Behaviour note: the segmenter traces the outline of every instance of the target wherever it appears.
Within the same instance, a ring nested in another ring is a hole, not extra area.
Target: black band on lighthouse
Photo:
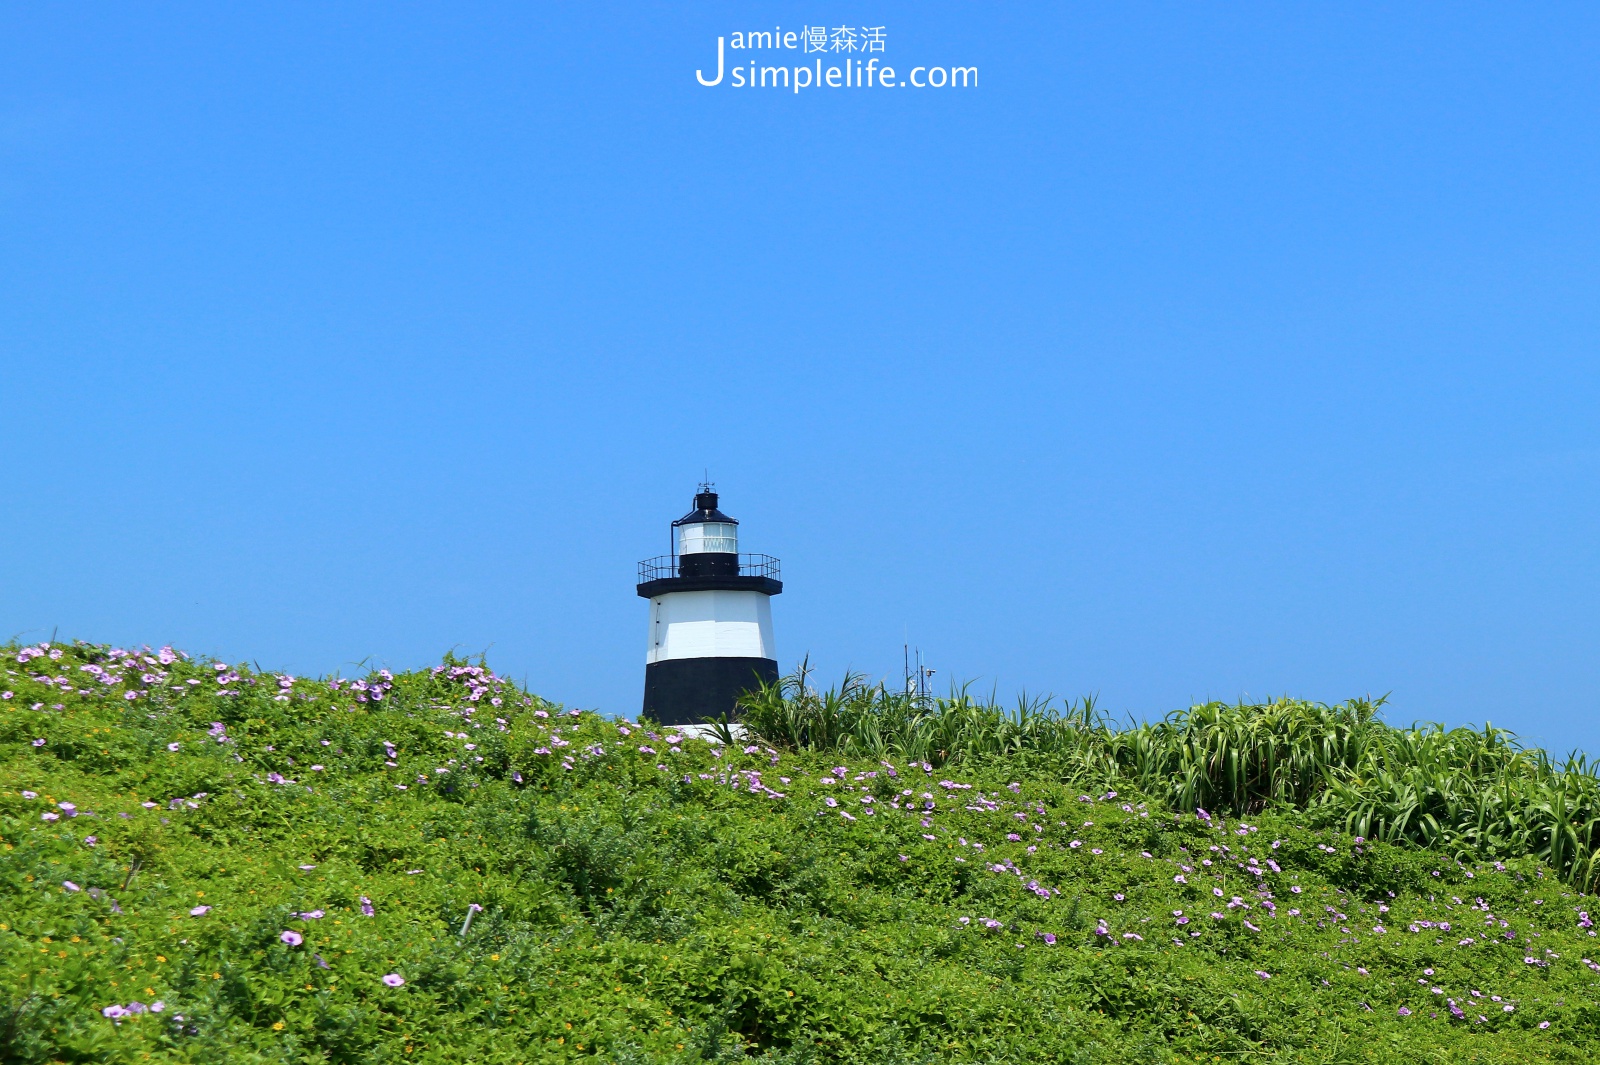
[[[647,666],[642,714],[664,725],[685,725],[737,716],[737,699],[743,693],[756,691],[762,683],[775,684],[779,678],[776,660],[761,658],[689,658],[655,662]]]

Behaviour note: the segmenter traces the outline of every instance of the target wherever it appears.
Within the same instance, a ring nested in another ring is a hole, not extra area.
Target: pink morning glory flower
[[[280,934],[279,939],[284,943],[290,946],[300,946],[303,942],[303,936],[300,934],[291,930],[285,930]]]
[[[189,912],[191,916],[199,917],[204,915],[210,911],[212,907],[208,905],[200,905],[191,909]]]
[[[387,986],[393,988],[397,988],[404,985],[405,979],[397,973],[391,973],[382,977],[382,982]]]

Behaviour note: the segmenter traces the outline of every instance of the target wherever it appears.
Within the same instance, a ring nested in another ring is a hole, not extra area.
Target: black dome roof
[[[672,523],[675,526],[690,524],[715,522],[738,525],[737,520],[718,510],[718,494],[710,491],[700,491],[694,497],[694,509],[683,517]]]

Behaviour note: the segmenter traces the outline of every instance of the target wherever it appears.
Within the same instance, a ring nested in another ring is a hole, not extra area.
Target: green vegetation
[[[831,1062],[1590,1061],[1600,1049],[1600,948],[1592,929],[1595,779],[1588,764],[1558,766],[1499,731],[1393,730],[1365,703],[1198,707],[1156,725],[1114,730],[1088,707],[997,709],[960,696],[927,707],[858,682],[816,693],[797,677],[750,700],[747,741],[713,743],[558,708],[469,662],[350,681],[296,679],[159,651],[77,646],[0,647],[0,1061],[380,1062],[697,1061]]]
[[[894,757],[967,764],[998,760],[1043,768],[1090,786],[1136,788],[1176,810],[1209,809],[1247,815],[1275,805],[1303,809],[1315,825],[1336,826],[1367,839],[1421,844],[1464,860],[1536,856],[1582,890],[1600,888],[1600,780],[1596,765],[1580,754],[1559,766],[1542,750],[1521,748],[1506,729],[1391,728],[1375,717],[1381,701],[1357,700],[1334,706],[1287,700],[1257,706],[1210,703],[1174,713],[1159,723],[1113,729],[1088,700],[1058,712],[1046,703],[1023,699],[1012,713],[960,693],[929,705],[850,675],[840,689],[819,693],[806,683],[805,668],[748,700],[744,721],[768,742],[790,749],[828,751],[875,760]]]

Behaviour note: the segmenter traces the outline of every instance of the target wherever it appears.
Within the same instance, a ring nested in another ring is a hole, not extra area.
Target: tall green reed
[[[1087,698],[1058,707],[1052,699],[1020,697],[1012,708],[974,697],[965,686],[942,698],[923,699],[852,672],[826,691],[812,685],[807,662],[795,672],[741,699],[741,721],[752,734],[777,747],[837,752],[843,756],[879,760],[894,758],[940,765],[1005,760],[1050,766],[1078,787],[1133,788],[1178,809],[1248,815],[1274,804],[1304,810],[1309,818],[1367,838],[1431,847],[1462,858],[1536,855],[1581,889],[1600,886],[1600,766],[1577,753],[1559,764],[1540,749],[1523,747],[1507,730],[1388,725],[1378,717],[1384,699],[1353,699],[1332,705],[1285,698],[1263,703],[1204,703],[1170,714],[1160,721],[1115,726]]]

